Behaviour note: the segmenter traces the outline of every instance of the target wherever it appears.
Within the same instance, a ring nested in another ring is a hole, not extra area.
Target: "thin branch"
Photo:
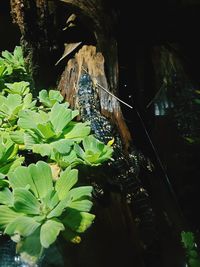
[[[113,94],[104,87],[97,82],[95,84],[106,92],[113,97],[123,104],[132,109],[133,109],[133,106],[130,105],[119,98]],[[82,68],[87,74],[88,72],[83,66]]]

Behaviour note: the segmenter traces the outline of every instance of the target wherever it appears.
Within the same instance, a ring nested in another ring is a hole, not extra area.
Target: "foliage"
[[[106,146],[101,142],[97,140],[94,136],[90,135],[91,136],[86,136],[83,140],[83,149],[77,144],[75,144],[74,149],[77,154],[83,161],[83,163],[87,164],[88,165],[97,166],[101,164],[103,162],[111,158],[113,149],[109,146]]]
[[[81,239],[79,235],[84,232],[92,223],[95,216],[89,213],[92,207],[91,195],[92,187],[88,186],[74,187],[78,180],[78,170],[72,169],[79,164],[90,166],[97,166],[111,158],[113,150],[111,146],[103,144],[90,134],[90,127],[88,122],[83,123],[75,121],[78,111],[70,109],[67,102],[63,103],[63,97],[57,90],[41,90],[37,99],[33,99],[20,47],[16,47],[13,54],[7,51],[3,52],[0,58],[0,172],[0,231],[8,235],[17,243],[16,248],[24,260],[30,263],[36,262],[44,250],[55,242],[60,233],[68,240],[75,243],[79,243]],[[45,156],[45,162],[40,159]]]
[[[12,142],[8,134],[0,132],[0,188],[1,188],[7,185],[8,183],[4,178],[12,172],[19,166],[23,163],[24,159],[23,157],[18,156],[17,151],[18,153],[18,146]]]
[[[12,53],[8,51],[7,50],[2,52],[2,57],[0,57],[0,90],[4,89],[5,83],[10,82],[26,80],[30,80],[25,68],[25,64],[21,47],[20,46],[16,46],[13,53]]]
[[[18,129],[10,134],[12,140],[18,144],[23,146],[23,148],[30,150],[43,156],[47,156],[52,161],[57,162],[60,167],[65,168],[69,166],[75,166],[81,163],[83,164],[96,166],[104,162],[110,158],[113,150],[110,146],[105,145],[93,137],[89,137],[90,129],[88,122],[83,123],[72,121],[78,114],[77,110],[74,111],[68,108],[68,103],[60,103],[56,102],[48,111],[39,109],[37,110],[23,109],[18,114],[19,117],[18,122]]]
[[[2,129],[13,130],[16,128],[16,123],[18,119],[19,112],[22,110],[27,109],[33,109],[35,106],[36,101],[32,101],[32,95],[31,93],[27,93],[24,97],[20,95],[20,93],[15,94],[14,92],[13,94],[9,94],[6,96],[0,95],[0,126]],[[18,82],[17,88],[19,89],[19,88],[23,89],[24,88],[23,84],[22,83],[24,82],[19,82],[23,85],[20,87]],[[14,86],[11,88],[15,88]]]
[[[59,103],[63,101],[63,96],[58,92],[60,91],[50,90],[48,93],[47,90],[41,90],[39,93],[39,101],[46,107],[50,107],[48,108],[52,107],[57,101]]]
[[[184,230],[181,234],[181,239],[183,246],[184,247],[186,252],[186,256],[189,267],[200,267],[200,258],[197,250],[197,246],[195,242],[194,234],[191,232],[184,232]]]
[[[31,164],[27,167],[22,166],[17,168],[14,172],[9,175],[9,182],[11,189],[5,187],[0,193],[0,220],[0,229],[6,234],[10,235],[12,239],[19,243],[17,247],[19,252],[23,251],[23,253],[30,250],[29,246],[34,237],[37,247],[33,248],[31,256],[37,258],[37,253],[50,246],[56,239],[60,232],[65,230],[65,237],[72,241],[78,239],[77,236],[88,228],[93,221],[95,216],[89,213],[92,206],[91,197],[92,186],[87,186],[72,188],[78,182],[78,171],[75,169],[68,168],[60,174],[59,179],[55,182],[53,182],[51,169],[49,165],[42,161],[38,161],[37,164]]]

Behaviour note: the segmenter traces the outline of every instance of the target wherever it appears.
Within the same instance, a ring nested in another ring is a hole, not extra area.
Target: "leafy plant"
[[[72,168],[80,163],[90,166],[96,166],[111,158],[112,152],[111,146],[102,143],[90,135],[90,127],[88,123],[77,122],[73,119],[78,115],[78,111],[70,109],[67,102],[63,103],[63,97],[58,91],[52,90],[42,90],[39,94],[38,100],[34,100],[30,90],[29,78],[26,72],[21,47],[16,47],[13,54],[7,51],[3,52],[0,58],[0,175],[0,231],[8,235],[17,243],[16,250],[28,264],[36,262],[46,248],[53,244],[60,234],[72,242],[77,243],[81,240],[80,236],[92,223],[95,216],[89,213],[92,206],[91,196],[92,186],[84,186],[73,188],[78,180],[78,171]],[[38,161],[41,156],[46,156],[45,161]],[[35,160],[33,165],[33,155]]]
[[[62,102],[64,98],[63,97],[60,93],[61,92],[54,90],[50,90],[48,93],[47,90],[41,90],[39,93],[39,100],[44,106],[50,108],[51,106],[52,108],[54,104],[58,102],[58,103]]]
[[[0,65],[2,65],[6,67],[7,68],[6,71],[7,74],[10,75],[12,74],[14,70],[23,70],[24,72],[26,71],[24,62],[22,50],[20,46],[16,46],[13,53],[11,53],[8,51],[7,50],[2,52],[2,57],[0,57]]]
[[[21,47],[20,46],[16,46],[13,53],[12,53],[8,51],[7,50],[2,52],[2,57],[0,57],[0,90],[3,89],[4,89],[5,85],[6,82],[10,82],[26,80],[30,80],[30,78],[26,71],[25,64]]]
[[[41,110],[37,111],[23,110],[19,112],[19,116],[18,125],[21,130],[10,133],[11,139],[19,145],[24,145],[25,149],[29,149],[36,153],[40,154],[42,156],[48,156],[50,160],[57,162],[60,167],[65,168],[69,166],[75,166],[79,164],[93,165],[96,166],[102,163],[110,158],[112,154],[112,148],[99,141],[92,136],[87,136],[90,132],[90,128],[87,122],[84,123],[72,121],[78,113],[68,108],[68,103],[63,103],[61,104],[56,102],[50,110],[45,112]]]
[[[0,95],[0,127],[6,129],[4,128],[9,128],[13,129],[12,127],[16,128],[16,123],[18,119],[19,112],[24,109],[28,109],[27,108],[31,109],[35,107],[35,101],[32,101],[32,94],[30,93],[23,98],[20,94],[10,94],[6,97],[2,95]]]
[[[87,164],[88,165],[97,166],[111,158],[113,150],[110,146],[107,146],[105,145],[94,137],[95,136],[89,135],[91,136],[86,136],[83,140],[83,149],[77,144],[75,144],[74,149],[77,154],[83,161],[83,163]]]
[[[27,95],[30,91],[29,84],[30,86],[29,82],[21,81],[19,82],[9,83],[5,83],[5,87],[6,87],[3,91],[3,93],[8,92],[6,93],[14,94],[18,94],[22,96],[23,96]]]
[[[197,250],[197,246],[195,242],[195,238],[193,233],[191,232],[184,232],[184,230],[181,234],[181,240],[185,249],[186,253],[186,257],[189,267],[200,267],[200,258]]]
[[[11,140],[7,134],[3,133],[0,132],[0,188],[7,186],[8,183],[4,178],[12,172],[19,166],[23,163],[24,159],[23,157],[19,157],[17,153],[18,151],[18,146],[14,143]]]
[[[17,248],[18,252],[23,252],[22,257],[26,257],[26,252],[35,262],[44,248],[48,248],[57,238],[61,231],[65,231],[64,234],[65,238],[74,242],[80,239],[79,235],[85,231],[92,223],[95,215],[88,213],[92,207],[91,196],[92,186],[86,186],[71,188],[78,182],[78,171],[74,169],[68,168],[60,174],[59,180],[53,182],[51,169],[48,164],[42,161],[38,161],[37,164],[31,164],[27,167],[22,166],[17,168],[13,173],[9,175],[9,182],[11,189],[5,187],[0,193],[0,229],[6,234],[10,235],[12,239],[18,243]],[[34,241],[32,244],[30,254],[30,244]]]

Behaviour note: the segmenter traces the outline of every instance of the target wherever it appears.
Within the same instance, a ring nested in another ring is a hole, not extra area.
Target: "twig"
[[[130,105],[125,102],[113,94],[104,87],[97,82],[96,81],[96,85],[102,89],[110,95],[112,96],[120,102],[130,108],[133,109],[133,106]],[[83,66],[82,68],[87,74],[88,72]]]

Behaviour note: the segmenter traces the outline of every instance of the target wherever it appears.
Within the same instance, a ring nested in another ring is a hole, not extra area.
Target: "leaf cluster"
[[[81,239],[80,235],[91,225],[95,217],[90,211],[92,207],[91,186],[84,186],[74,187],[78,181],[78,170],[74,168],[78,165],[97,166],[110,159],[113,151],[112,147],[99,141],[90,133],[91,129],[88,122],[83,123],[75,120],[79,111],[70,109],[68,103],[64,101],[63,97],[58,90],[41,90],[38,97],[34,100],[28,79],[14,81],[16,73],[22,76],[26,74],[21,48],[17,46],[13,54],[7,51],[3,52],[0,58],[0,172],[0,231],[4,234],[8,235],[17,243],[16,247],[17,251],[25,261],[32,263],[36,262],[45,249],[55,242],[60,233],[68,240],[75,243],[79,243]],[[37,158],[36,162],[31,162],[33,156]]]
[[[181,234],[181,240],[184,248],[186,252],[186,257],[188,264],[189,267],[200,267],[200,258],[198,253],[197,246],[195,242],[195,238],[193,233],[191,232],[184,232],[184,230]]]

